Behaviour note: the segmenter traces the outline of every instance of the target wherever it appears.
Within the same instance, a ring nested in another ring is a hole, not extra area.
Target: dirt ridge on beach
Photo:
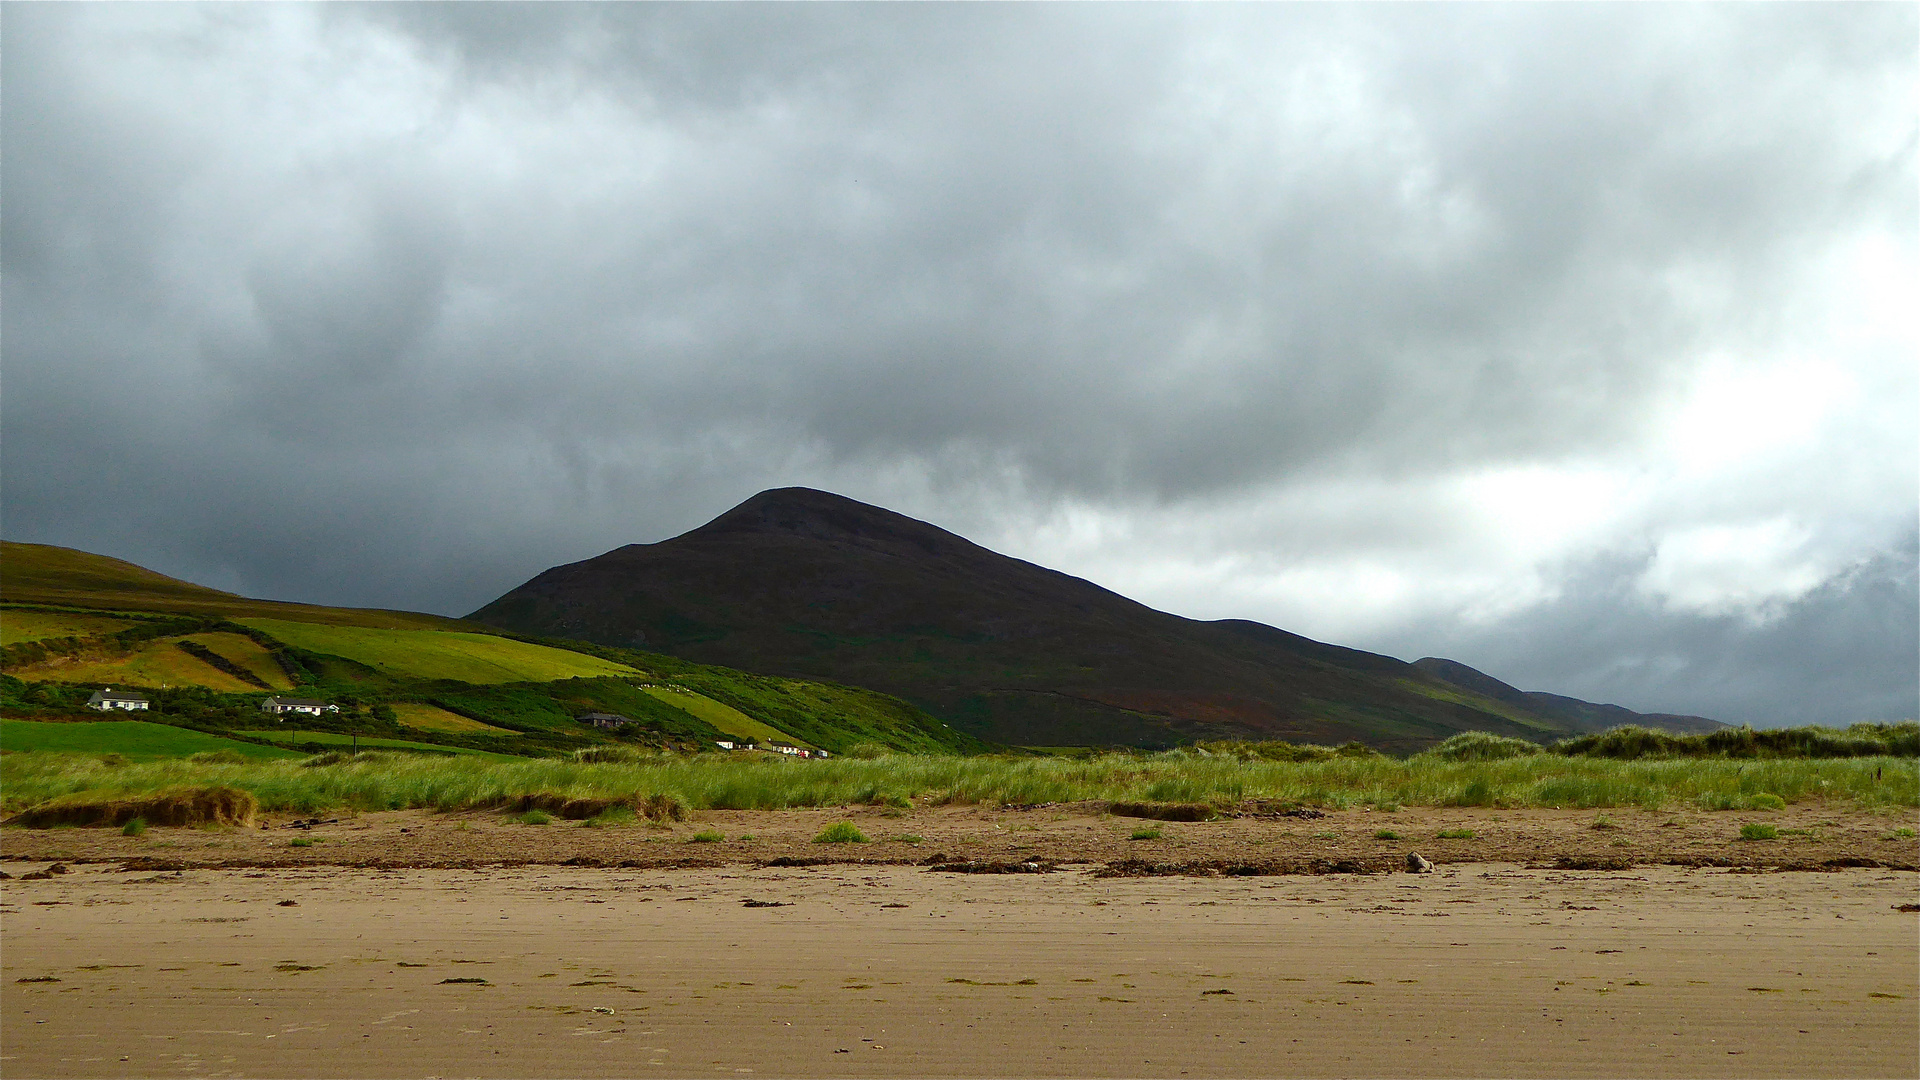
[[[1612,870],[1649,865],[1791,871],[1862,867],[1920,871],[1920,841],[1912,836],[1920,816],[1803,803],[1778,812],[1515,810],[1468,808],[1329,811],[1314,817],[1250,815],[1203,822],[1164,822],[1106,815],[1098,803],[1027,807],[946,806],[908,811],[864,806],[773,811],[696,811],[686,820],[594,829],[570,823],[528,825],[502,812],[378,811],[321,820],[269,814],[258,828],[156,828],[136,837],[101,828],[0,829],[0,861],[119,862],[134,870],[332,866],[405,869],[523,866],[684,869],[751,866],[1091,865],[1119,875],[1268,876],[1402,872],[1411,852],[1439,866],[1494,861],[1569,870]],[[814,843],[823,827],[852,821],[870,843]],[[1777,832],[1772,840],[1742,840],[1742,826],[1765,823]]]

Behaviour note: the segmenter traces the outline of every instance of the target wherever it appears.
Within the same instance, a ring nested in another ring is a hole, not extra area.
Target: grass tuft
[[[1162,839],[1163,835],[1162,830],[1157,827],[1143,827],[1132,832],[1128,839],[1135,841],[1152,840]]]
[[[143,817],[135,817],[126,822],[121,831],[124,836],[142,836],[147,830],[147,823]]]
[[[1778,838],[1779,832],[1775,826],[1768,824],[1750,823],[1742,826],[1740,830],[1740,839],[1750,841],[1773,840]]]
[[[1404,839],[1400,834],[1390,829],[1381,829],[1375,833],[1375,838],[1381,840],[1387,840],[1391,841]]]
[[[726,839],[723,834],[717,830],[707,829],[696,833],[688,839],[690,843],[713,843],[722,842]]]
[[[614,805],[603,810],[582,822],[582,827],[591,828],[603,828],[632,826],[638,823],[639,817],[631,807],[624,805]]]
[[[514,818],[519,824],[541,826],[551,824],[554,819],[549,813],[535,809],[518,815]]]
[[[866,843],[870,840],[850,821],[843,821],[829,825],[813,838],[812,843]]]
[[[1505,760],[1542,754],[1545,748],[1527,740],[1500,736],[1482,732],[1463,732],[1447,739],[1426,753],[1439,760],[1455,762]]]

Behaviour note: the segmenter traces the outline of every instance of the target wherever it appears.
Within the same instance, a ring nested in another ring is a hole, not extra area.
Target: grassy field
[[[447,680],[480,685],[519,682],[545,682],[581,677],[636,674],[632,668],[599,658],[483,634],[341,626],[250,617],[238,621],[297,648],[347,658],[395,677]]]
[[[488,734],[509,735],[514,734],[510,730],[492,726],[432,705],[413,703],[397,703],[391,706],[401,724],[421,730],[459,734]]]
[[[266,808],[305,812],[336,809],[465,808],[531,795],[607,799],[664,794],[691,808],[767,809],[895,802],[986,804],[1027,804],[1089,800],[1231,804],[1250,799],[1270,799],[1318,807],[1471,806],[1582,808],[1765,809],[1779,802],[1832,801],[1867,809],[1910,809],[1920,806],[1920,768],[1904,758],[1623,761],[1540,756],[1500,761],[1449,761],[1433,758],[1340,757],[1308,762],[1240,761],[1175,753],[1154,756],[1110,755],[1086,759],[904,756],[816,761],[730,755],[665,756],[630,764],[586,764],[568,759],[378,758],[313,769],[291,764],[201,765],[179,760],[104,770],[89,759],[12,755],[0,761],[4,806],[13,810],[77,790],[126,795],[186,784],[224,784],[252,792]]]
[[[0,612],[0,646],[29,641],[69,637],[87,637],[112,633],[134,625],[128,620],[93,614],[8,609]]]
[[[261,761],[302,756],[292,751],[229,740],[182,728],[143,721],[116,721],[52,723],[0,719],[0,747],[11,755],[28,752],[95,755],[116,754],[133,761],[154,761],[226,749]]]
[[[356,739],[351,734],[305,729],[255,729],[237,733],[247,736],[295,746],[313,743],[328,747],[348,747],[356,744]],[[398,739],[362,736],[357,739],[357,745],[362,749],[390,749],[431,752],[436,754],[475,757],[495,761],[522,760],[509,755],[492,754],[466,748]]]
[[[812,749],[812,745],[751,717],[737,709],[697,693],[655,687],[645,690],[649,696],[688,713],[706,722],[719,731],[764,745],[770,743],[784,743]]]
[[[142,644],[123,656],[87,655],[57,656],[35,663],[8,668],[7,674],[31,682],[101,683],[129,688],[192,685],[225,692],[251,692],[259,689],[181,650],[172,639],[159,639]],[[192,635],[196,638],[232,638],[238,635]],[[225,655],[229,649],[215,646],[213,650]],[[288,685],[283,675],[278,685]]]
[[[183,639],[200,644],[264,682],[268,688],[276,690],[291,690],[295,686],[267,648],[245,635],[225,632],[211,632],[188,635]]]

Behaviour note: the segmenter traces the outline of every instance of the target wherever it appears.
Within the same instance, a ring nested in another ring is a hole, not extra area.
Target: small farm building
[[[619,714],[596,712],[590,712],[576,717],[578,722],[603,729],[614,729],[635,723],[632,719]]]
[[[126,710],[131,711],[144,711],[150,708],[149,699],[140,694],[116,691],[110,688],[93,693],[86,704],[90,708],[102,711]]]

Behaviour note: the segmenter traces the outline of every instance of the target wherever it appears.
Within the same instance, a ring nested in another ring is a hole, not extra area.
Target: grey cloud
[[[1431,626],[1393,635],[1385,645],[1411,651],[1445,637],[1464,662],[1501,673],[1508,682],[1642,710],[1703,714],[1725,721],[1762,726],[1909,719],[1920,716],[1920,682],[1914,670],[1920,651],[1920,539],[1911,534],[1893,550],[1858,563],[1760,624],[1739,616],[1714,617],[1666,611],[1637,594],[1631,585],[1645,561],[1628,559],[1596,560],[1575,573],[1561,598],[1499,625],[1468,633]]]
[[[1916,125],[1890,93],[1912,84],[1916,22],[1911,7],[1331,6],[612,5],[398,4],[246,7],[9,6],[0,119],[7,451],[0,470],[8,535],[105,550],[228,588],[301,599],[467,611],[548,564],[687,529],[763,486],[820,483],[970,530],[1076,503],[1147,521],[1305,484],[1392,484],[1405,502],[1362,508],[1340,532],[1396,543],[1457,512],[1432,508],[1451,477],[1502,466],[1649,468],[1649,428],[1705,354],[1768,354],[1817,304],[1822,258],[1851,237],[1887,235],[1912,254]],[[1845,452],[1894,460],[1842,503],[1802,478],[1784,506],[1870,555],[1898,541],[1911,515],[1909,426]],[[1774,495],[1761,478],[1722,493],[1734,517],[1759,513]],[[1251,553],[1313,549],[1316,538],[1282,532],[1243,541]],[[1408,613],[1405,626],[1442,639],[1472,631]],[[1698,512],[1699,491],[1675,489],[1672,520]],[[1679,625],[1666,615],[1627,623],[1651,634]]]

